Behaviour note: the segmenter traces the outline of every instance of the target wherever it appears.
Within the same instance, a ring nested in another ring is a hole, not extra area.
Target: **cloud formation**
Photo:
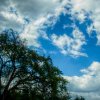
[[[74,56],[72,57],[84,56],[88,56],[86,54],[81,52],[82,50],[81,51],[82,46],[86,44],[86,42],[84,41],[86,41],[84,36],[82,32],[76,27],[73,31],[72,33],[72,37],[69,36],[65,34],[58,36],[55,34],[54,33],[51,37],[53,44],[54,45],[58,47],[59,49],[60,47],[61,53],[62,53],[66,55],[66,54],[69,55]]]
[[[98,41],[97,44],[100,45],[100,23],[99,25],[100,21],[100,10],[99,3],[100,5],[100,0],[94,0],[96,1],[92,0],[76,0],[78,1],[74,0],[71,0],[70,4],[71,4],[72,9],[71,10],[71,14],[72,12],[73,16],[77,15],[77,17],[75,17],[81,21],[79,22],[83,22],[85,19],[87,14],[89,14],[89,19],[91,19],[93,23],[91,24],[94,26],[95,30],[97,33],[97,37]]]
[[[86,99],[87,100],[99,100],[100,98],[100,62],[95,62],[94,60],[90,66],[86,68],[81,70],[81,72],[84,74],[81,76],[71,76],[73,77],[69,76],[64,76],[66,80],[67,79],[69,82],[69,86],[70,90],[74,96],[75,94],[84,96]]]
[[[28,39],[28,45],[32,45],[35,47],[42,47],[42,43],[40,43],[39,38],[41,37],[51,42],[55,44],[54,45],[58,47],[62,53],[62,54],[69,55],[76,57],[81,56],[86,56],[88,55],[83,52],[83,46],[86,45],[86,40],[84,35],[80,30],[75,27],[72,33],[72,37],[68,36],[67,34],[63,33],[63,35],[58,35],[57,37],[56,33],[51,35],[49,38],[48,33],[45,32],[45,30],[49,27],[53,27],[57,22],[57,20],[60,20],[60,15],[62,14],[67,15],[65,14],[70,14],[73,21],[74,22],[77,20],[81,23],[85,22],[87,18],[88,19],[92,21],[91,25],[88,25],[86,30],[87,30],[88,35],[91,36],[93,31],[96,31],[97,43],[99,46],[100,44],[100,23],[99,25],[100,19],[100,11],[99,7],[100,1],[98,0],[75,0],[33,0],[23,1],[25,0],[0,0],[0,24],[1,22],[0,30],[2,30],[6,28],[12,28],[16,30],[21,33],[21,37],[26,39],[27,41]],[[64,39],[62,43],[62,44],[57,42],[57,40],[62,41],[63,37]]]
[[[64,2],[64,0],[60,5],[60,0],[42,0],[44,1],[39,0],[33,1],[35,0],[27,0],[29,1],[20,0],[22,1],[18,0],[12,0],[14,1],[10,0],[6,1],[1,0],[2,4],[0,4],[1,5],[0,8],[0,15],[1,21],[0,19],[2,26],[0,26],[0,30],[4,29],[5,28],[12,28],[20,32],[21,32],[21,36],[22,38],[26,38],[27,41],[28,39],[28,44],[31,45],[33,44],[34,46],[38,47],[42,46],[41,45],[38,40],[39,38],[40,37],[44,37],[42,38],[48,39],[47,35],[44,30],[43,32],[42,29],[43,29],[49,26],[53,26],[56,22],[60,14],[64,12],[65,13],[64,5],[68,2]],[[27,23],[26,22],[25,18],[29,18],[28,19],[30,23],[25,24]],[[14,11],[11,11],[11,7],[12,9]]]
[[[88,55],[83,48],[84,45],[87,45],[87,41],[85,36],[83,32],[75,25],[75,21],[77,20],[81,23],[79,24],[85,23],[87,19],[91,20],[91,24],[87,25],[87,29],[86,29],[89,36],[90,38],[94,30],[96,33],[97,41],[97,45],[100,45],[100,9],[99,4],[100,6],[100,0],[25,0],[0,0],[0,31],[6,28],[12,28],[19,32],[21,37],[24,38],[28,41],[28,46],[33,46],[37,48],[42,48],[42,43],[40,43],[39,38],[43,38],[47,40],[52,43],[55,47],[59,48],[60,52],[65,55],[69,55],[73,57],[78,57],[83,56],[87,57]],[[96,100],[100,100],[100,74],[99,75],[100,69],[100,62],[93,62],[88,68],[80,70],[84,74],[81,76],[76,76],[70,77],[66,76],[66,77],[70,82],[71,87],[70,91],[71,90],[73,94],[79,94],[84,96],[89,100],[88,97],[91,97],[91,100]],[[46,29],[49,27],[54,27],[54,26],[57,22],[57,20],[60,20],[60,15],[62,14],[66,15],[67,14],[71,15],[71,20],[73,20],[73,22],[70,26],[65,24],[63,28],[66,29],[67,27],[71,27],[74,29],[73,30],[70,37],[67,33],[63,33],[59,34],[53,33],[49,36],[47,32],[46,34]],[[56,52],[49,52],[53,54]]]

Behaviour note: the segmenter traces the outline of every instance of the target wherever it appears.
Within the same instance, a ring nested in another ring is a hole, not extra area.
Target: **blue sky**
[[[94,31],[91,33],[91,37],[90,38],[87,32],[87,27],[92,24],[92,20],[88,19],[87,19],[83,22],[85,23],[81,23],[77,20],[75,20],[75,23],[77,27],[78,27],[81,32],[85,32],[84,33],[86,39],[86,43],[88,44],[84,45],[83,46],[83,50],[87,55],[87,57],[81,56],[76,57],[68,55],[64,55],[60,52],[58,48],[53,45],[52,43],[47,40],[41,39],[41,41],[43,48],[48,52],[46,52],[47,54],[45,55],[50,55],[52,57],[54,64],[60,68],[66,76],[67,75],[80,75],[81,73],[80,74],[80,69],[81,69],[88,66],[94,61],[100,61],[100,56],[98,55],[100,50],[100,46],[95,44],[97,43],[97,40],[96,35],[96,31]],[[56,35],[63,35],[64,33],[69,36],[72,36],[71,32],[75,29],[71,27],[68,27],[64,29],[64,25],[69,25],[69,26],[74,23],[73,22],[70,18],[71,16],[69,14],[63,15],[65,14],[61,14],[59,17],[59,18],[56,23],[53,27],[51,26],[52,27],[47,27],[45,31],[46,31],[47,34],[48,32],[48,36],[52,35],[52,33],[56,33]],[[52,53],[47,53],[50,52]]]
[[[70,92],[74,95],[80,95],[84,96],[87,100],[100,100],[100,47],[100,10],[99,3],[100,5],[100,0],[30,0],[26,1],[22,0],[0,0],[0,31],[11,28],[18,32],[21,38],[27,40],[27,46],[31,48],[31,49],[35,49],[39,54],[51,57],[55,66],[57,66],[63,73],[64,78],[68,80],[69,82],[69,88]]]

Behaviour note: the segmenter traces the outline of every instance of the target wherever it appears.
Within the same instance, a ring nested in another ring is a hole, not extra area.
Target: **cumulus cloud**
[[[12,28],[16,30],[16,29],[19,30],[21,29],[24,24],[25,21],[23,17],[19,15],[17,15],[13,12],[6,11],[2,11],[1,10],[0,15],[1,20],[0,21],[2,25],[0,27],[1,30],[5,28]]]
[[[65,15],[68,14],[70,14],[73,21],[73,23],[76,19],[80,21],[80,23],[81,23],[85,22],[86,18],[90,19],[93,23],[89,26],[88,25],[87,31],[90,37],[93,30],[97,32],[97,39],[98,39],[97,43],[99,46],[100,42],[100,23],[99,25],[100,19],[100,11],[99,7],[100,1],[98,0],[75,0],[33,0],[23,1],[25,0],[0,0],[0,22],[2,25],[0,26],[0,30],[4,29],[5,28],[12,28],[21,32],[21,35],[20,35],[22,38],[26,38],[28,41],[28,45],[33,45],[37,47],[41,47],[41,43],[39,42],[39,38],[41,37],[50,40],[50,38],[46,32],[45,34],[45,29],[49,27],[53,27],[56,23],[62,13]],[[56,33],[51,36],[54,44],[55,45],[60,48],[62,53],[65,54],[69,54],[73,56],[73,55],[77,57],[78,56],[88,56],[84,53],[80,51],[83,51],[82,46],[86,44],[83,33],[78,31],[75,28],[72,34],[72,37],[65,35],[65,34],[57,36]],[[59,43],[55,40],[58,40],[63,41],[62,44]],[[70,27],[66,25],[65,24],[64,29],[67,27],[65,26]],[[26,18],[28,18],[28,20],[26,23]],[[69,10],[67,9],[68,7],[69,9]],[[89,16],[86,15],[88,14]],[[64,37],[64,41],[63,39]],[[83,37],[80,37],[81,36]],[[64,42],[66,43],[63,43]]]
[[[0,21],[2,25],[1,27],[0,25],[0,30],[4,29],[5,28],[12,28],[18,30],[16,31],[20,30],[21,34],[20,36],[25,39],[28,40],[28,45],[32,45],[33,43],[33,46],[40,47],[41,45],[38,40],[40,36],[41,37],[47,39],[49,39],[45,31],[41,31],[44,29],[49,26],[53,26],[56,22],[58,18],[61,13],[66,13],[64,6],[65,4],[66,6],[67,2],[66,0],[62,1],[58,0],[42,0],[44,1],[38,0],[30,0],[26,1],[22,0],[0,0]],[[30,23],[29,24],[28,22],[26,26],[26,20],[25,19],[27,16],[29,21],[30,19]]]
[[[85,69],[83,69],[80,71],[84,74],[81,76],[71,76],[73,77],[69,76],[64,76],[66,80],[67,79],[69,82],[69,88],[73,95],[77,94],[80,95],[84,96],[86,99],[87,100],[99,100],[100,98],[100,62],[96,62],[94,61],[90,66]]]
[[[90,19],[94,22],[92,23],[94,27],[96,32],[97,32],[97,37],[98,41],[97,44],[100,45],[100,23],[99,25],[100,21],[100,10],[99,3],[100,5],[100,0],[94,0],[96,1],[92,0],[76,0],[78,1],[74,0],[71,0],[70,4],[71,4],[72,9],[71,10],[71,14],[75,17],[76,15],[76,19],[80,20],[80,22],[84,22],[86,17],[87,12],[88,13],[90,17],[89,19]]]
[[[98,39],[97,44],[100,45],[100,9],[99,4],[100,6],[100,0],[25,0],[0,0],[0,31],[4,29],[5,28],[12,28],[20,32],[20,36],[28,40],[28,45],[32,45],[38,48],[41,47],[42,49],[42,46],[39,40],[40,37],[44,38],[50,41],[54,45],[60,49],[61,53],[66,55],[70,55],[73,57],[83,56],[87,56],[87,54],[85,54],[83,49],[83,45],[86,45],[86,39],[84,35],[75,25],[75,23],[69,26],[68,25],[64,25],[64,30],[68,27],[72,27],[74,29],[70,37],[66,32],[62,35],[53,34],[49,37],[47,33],[43,30],[50,26],[51,27],[53,27],[56,23],[62,13],[66,16],[66,13],[71,15],[71,19],[74,21],[77,20],[81,23],[85,22],[86,18],[90,19],[92,22],[92,24],[88,26],[87,31],[90,37],[92,32],[92,31],[96,31],[97,39]],[[75,76],[71,77],[67,76],[66,77],[70,82],[71,87],[73,87],[69,90],[71,90],[73,94],[77,92],[79,95],[79,93],[89,97],[91,97],[91,100],[100,100],[100,88],[99,90],[100,84],[100,73],[99,75],[100,69],[100,62],[94,62],[87,68],[80,71],[84,74],[81,76]],[[70,8],[69,11],[66,7]],[[56,52],[50,52],[53,54]]]
[[[71,37],[66,34],[65,34],[58,36],[55,34],[54,33],[51,37],[53,44],[54,45],[58,47],[61,51],[61,53],[66,54],[72,55],[73,57],[84,56],[88,56],[86,54],[81,52],[82,50],[82,46],[86,44],[84,35],[83,34],[77,27],[73,30],[72,35],[72,37]]]

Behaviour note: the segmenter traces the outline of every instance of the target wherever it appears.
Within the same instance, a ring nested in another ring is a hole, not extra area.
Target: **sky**
[[[79,95],[83,96],[88,100],[100,100],[100,23],[100,0],[0,0],[0,32],[4,31],[3,30],[11,28],[18,32],[21,38],[27,40],[27,46],[32,49],[36,50],[39,54],[51,57],[55,66],[57,66],[63,73],[63,77],[69,81],[69,85],[68,86],[69,90],[72,95]]]

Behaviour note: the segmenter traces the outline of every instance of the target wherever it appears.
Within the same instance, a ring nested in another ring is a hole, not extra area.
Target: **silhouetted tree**
[[[66,87],[67,83],[67,81],[62,77],[62,73],[58,68],[54,66],[50,57],[46,57],[48,58],[39,55],[34,51],[30,49],[26,46],[26,42],[20,39],[17,32],[16,32],[11,29],[10,30],[4,31],[4,32],[0,34],[0,100],[69,100],[70,97],[68,91]]]

